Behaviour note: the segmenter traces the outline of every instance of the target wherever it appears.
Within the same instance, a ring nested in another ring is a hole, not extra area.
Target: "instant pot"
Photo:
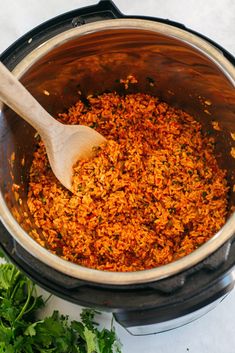
[[[35,144],[36,131],[2,103],[0,114],[0,188],[0,212],[2,222],[0,226],[0,245],[10,259],[40,286],[71,302],[85,306],[112,312],[119,323],[133,334],[143,334],[165,331],[185,324],[203,315],[224,298],[234,286],[235,242],[234,186],[235,168],[235,61],[231,54],[209,39],[175,22],[158,18],[123,15],[111,1],[105,0],[95,5],[68,12],[42,24],[20,38],[1,55],[1,60],[20,80],[49,113],[55,116],[69,107],[78,99],[77,91],[85,102],[87,95],[117,90],[121,94],[125,93],[119,79],[134,74],[139,82],[129,87],[127,93],[143,92],[155,95],[172,106],[182,108],[201,122],[204,132],[215,137],[215,151],[220,168],[226,168],[229,187],[228,216],[225,226],[206,243],[189,255],[172,263],[150,270],[122,273],[101,271],[87,268],[65,261],[37,243],[33,237],[34,231],[40,232],[29,216],[26,202],[29,173]],[[17,192],[14,184],[21,186]]]

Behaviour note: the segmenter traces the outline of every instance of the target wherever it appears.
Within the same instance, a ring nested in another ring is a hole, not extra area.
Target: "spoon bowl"
[[[86,126],[82,125],[66,125],[59,123],[55,130],[55,135],[50,137],[50,139],[42,138],[45,144],[49,161],[52,169],[58,180],[68,189],[72,191],[72,184],[73,166],[78,160],[92,157],[93,153],[93,148],[100,145],[106,141],[104,137],[96,131]]]
[[[59,122],[50,115],[35,99],[17,79],[1,62],[0,65],[0,100],[7,105],[37,130],[45,145],[49,162],[53,172],[59,181],[68,189],[72,192],[72,184],[73,166],[79,159],[90,158],[93,153],[93,148],[98,146],[106,141],[103,136],[92,128],[82,125],[66,125]]]

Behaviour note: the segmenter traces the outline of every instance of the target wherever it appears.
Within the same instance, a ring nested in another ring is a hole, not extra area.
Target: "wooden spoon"
[[[50,165],[56,177],[67,189],[72,190],[72,183],[73,165],[80,159],[92,157],[92,148],[106,141],[103,136],[91,128],[81,125],[64,125],[53,118],[35,99],[7,68],[0,62],[0,99],[20,116],[35,128],[39,133],[45,145]]]

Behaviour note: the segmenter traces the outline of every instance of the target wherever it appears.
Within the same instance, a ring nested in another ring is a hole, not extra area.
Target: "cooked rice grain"
[[[28,195],[28,205],[37,226],[41,228],[50,250],[59,254],[62,258],[87,267],[112,271],[134,271],[148,269],[169,263],[190,253],[213,236],[225,223],[228,189],[225,177],[226,172],[219,169],[214,153],[214,139],[202,134],[200,123],[188,114],[159,101],[154,97],[144,94],[132,94],[121,96],[115,93],[110,93],[88,98],[91,105],[87,106],[80,100],[65,114],[59,114],[59,121],[68,124],[81,124],[93,127],[108,139],[108,143],[97,148],[92,159],[79,161],[75,167],[73,183],[74,195],[65,189],[54,176],[50,168],[43,143],[39,142],[39,147],[35,153],[30,175],[30,187]]]

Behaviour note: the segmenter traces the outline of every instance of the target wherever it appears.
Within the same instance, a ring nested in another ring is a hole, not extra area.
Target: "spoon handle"
[[[45,136],[45,137],[61,125],[61,124],[54,119],[36,100],[25,88],[9,70],[0,62],[0,100],[2,101],[37,130],[41,136]]]

